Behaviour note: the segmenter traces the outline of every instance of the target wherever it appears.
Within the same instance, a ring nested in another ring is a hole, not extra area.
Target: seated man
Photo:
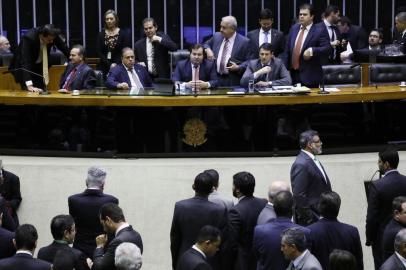
[[[244,87],[248,86],[248,81],[253,80],[259,87],[269,87],[273,85],[292,85],[292,80],[290,75],[283,63],[281,59],[274,57],[273,50],[271,44],[267,43],[263,43],[260,47],[259,52],[259,59],[252,60],[248,61],[248,64],[240,83]]]
[[[359,50],[356,51],[364,54],[368,51],[374,51],[378,54],[379,52],[383,50],[382,41],[383,43],[383,34],[381,30],[377,29],[372,29],[369,35],[368,42],[368,46]],[[353,58],[354,58],[354,54],[350,46],[347,46],[347,50],[341,52],[340,56],[341,60],[345,63],[350,63]]]
[[[146,87],[152,87],[152,81],[145,67],[139,64],[135,64],[135,58],[134,51],[130,48],[127,47],[122,50],[122,63],[118,65],[111,69],[107,77],[106,84],[107,87],[113,89],[122,89],[127,90],[133,88],[140,89]]]
[[[11,53],[10,49],[10,45],[9,41],[5,36],[1,35],[0,36],[0,54]]]
[[[61,77],[60,82],[60,88],[59,92],[67,92],[71,90],[89,89],[93,89],[96,84],[96,76],[92,68],[90,67],[84,62],[85,58],[85,51],[83,45],[74,45],[70,52],[70,61]]]
[[[204,50],[203,46],[199,44],[196,44],[191,47],[190,59],[178,62],[176,68],[172,77],[174,83],[181,82],[186,88],[196,88],[200,89],[204,88],[217,87],[217,74],[214,62],[204,59]]]

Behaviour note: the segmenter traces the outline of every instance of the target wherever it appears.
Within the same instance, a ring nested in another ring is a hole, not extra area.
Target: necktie
[[[265,31],[264,34],[264,43],[269,43],[268,37],[269,31]]]
[[[222,74],[226,74],[226,68],[225,70],[226,64],[226,57],[228,52],[229,40],[227,39],[225,39],[223,49],[221,58],[220,63],[220,73]]]
[[[76,76],[77,68],[75,67],[69,74],[65,82],[65,83],[62,88],[64,89],[71,90],[71,85]]]
[[[195,67],[194,68],[194,81],[198,81],[199,79],[199,66]]]
[[[335,33],[335,27],[331,25],[332,26],[329,26],[332,32],[331,38],[331,42],[335,41],[336,38]],[[333,48],[331,53],[330,58],[332,60],[334,60],[336,55],[336,48]]]
[[[137,87],[135,88],[139,89],[143,88],[143,86],[137,75],[135,74],[135,70],[133,68],[129,68],[128,70],[131,74],[132,78],[134,81],[135,85],[130,86],[133,87]]]
[[[41,45],[42,59],[42,69],[44,80],[45,85],[48,85],[49,81],[48,65],[48,61],[47,46],[44,44]]]
[[[151,69],[152,75],[156,76],[157,74],[156,66],[155,65],[155,47],[153,42],[151,42],[151,59],[152,57]]]
[[[314,161],[316,165],[322,174],[326,183],[327,183],[327,178],[323,169],[319,160],[315,157],[314,156]]]
[[[292,60],[292,68],[295,70],[299,69],[300,56],[303,39],[304,35],[305,27],[301,27],[301,29],[299,33],[299,36],[296,43],[293,51]]]

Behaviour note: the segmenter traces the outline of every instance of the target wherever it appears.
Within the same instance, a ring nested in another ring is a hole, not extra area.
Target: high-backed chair
[[[334,86],[357,86],[361,84],[361,67],[359,66],[350,69],[351,65],[326,65],[322,67],[325,75],[325,85]]]
[[[395,83],[397,84],[402,81],[406,81],[406,65],[404,64],[373,64],[371,65],[370,66],[370,76],[369,76],[371,85],[372,84],[391,84]]]
[[[189,58],[190,52],[187,50],[176,50],[178,51],[170,52],[169,51],[170,57],[170,67],[171,75],[172,75],[175,69],[178,62]]]
[[[0,54],[0,66],[9,66],[10,63],[13,57],[13,54],[11,53],[3,53],[5,54]]]
[[[96,87],[103,87],[105,86],[104,82],[103,73],[101,70],[94,70],[96,77]]]

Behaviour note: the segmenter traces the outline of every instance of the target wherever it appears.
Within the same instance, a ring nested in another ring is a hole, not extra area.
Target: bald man
[[[290,186],[288,182],[280,181],[273,181],[269,187],[268,194],[268,203],[265,207],[260,213],[257,220],[257,225],[260,225],[265,224],[270,222],[277,217],[273,206],[273,199],[276,195],[277,194],[282,191],[290,191]]]

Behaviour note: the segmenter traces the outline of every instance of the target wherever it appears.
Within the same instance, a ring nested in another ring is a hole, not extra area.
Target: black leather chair
[[[373,84],[389,84],[398,83],[402,81],[406,81],[406,65],[404,64],[374,64],[370,66],[370,83]]]
[[[361,84],[361,67],[359,66],[352,68],[349,67],[352,65],[326,65],[322,67],[325,75],[325,85],[334,86],[357,86]]]
[[[13,57],[13,54],[11,53],[3,53],[5,54],[0,54],[0,66],[9,66],[10,63]]]
[[[101,70],[94,70],[96,77],[96,87],[103,87],[105,86],[104,82],[103,73]]]
[[[172,75],[174,71],[178,62],[182,60],[188,59],[190,54],[191,53],[187,50],[176,50],[178,51],[170,52],[169,51],[170,57],[170,69]]]

